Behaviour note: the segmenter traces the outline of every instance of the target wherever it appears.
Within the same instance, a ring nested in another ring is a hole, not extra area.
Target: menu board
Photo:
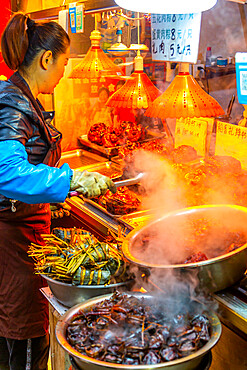
[[[183,145],[188,145],[193,147],[197,152],[198,156],[205,156],[208,148],[207,144],[208,128],[208,120],[204,118],[181,118],[176,120],[175,137],[175,147]],[[212,131],[212,125],[210,121]]]
[[[247,128],[219,121],[217,121],[216,137],[215,150],[215,155],[219,155],[224,156],[224,155],[231,156],[237,159],[241,162],[242,167],[245,171],[247,168]]]
[[[151,14],[151,29],[152,51],[152,60],[159,61],[185,62],[190,63],[195,63],[197,62],[200,31],[201,19],[201,13],[192,13],[190,14]]]

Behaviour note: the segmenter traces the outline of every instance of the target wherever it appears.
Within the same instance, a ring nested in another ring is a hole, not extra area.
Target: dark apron
[[[50,233],[50,209],[49,204],[40,204],[30,205],[19,201],[15,203],[16,212],[12,212],[11,209],[0,212],[0,337],[15,339],[20,340],[42,336],[46,334],[48,330],[48,302],[40,291],[41,288],[47,285],[46,282],[40,275],[34,274],[34,266],[32,258],[28,257],[27,252],[28,248],[31,243],[44,244],[41,235],[45,233]],[[60,146],[61,136],[58,131],[45,123],[41,110],[29,89],[26,89],[21,80],[18,82],[18,76],[13,82],[21,88],[25,94],[29,97],[41,119],[41,135],[47,143],[48,150],[43,163],[54,167],[60,157],[61,151]]]

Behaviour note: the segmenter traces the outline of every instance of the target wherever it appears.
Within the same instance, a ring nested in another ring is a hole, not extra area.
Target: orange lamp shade
[[[145,73],[143,71],[143,58],[140,54],[139,49],[137,55],[134,60],[134,71],[123,86],[112,95],[108,100],[106,104],[111,107],[119,108],[136,109],[147,109],[150,103],[156,99],[160,94],[160,92]]]
[[[146,109],[153,100],[159,96],[160,92],[144,72],[133,72],[130,77],[123,86],[112,95],[108,100],[106,104],[107,105],[112,107],[140,109],[142,108]]]
[[[170,85],[165,91],[165,92],[154,100],[144,114],[150,117],[158,117],[163,119],[168,118],[205,117],[216,117],[224,114],[224,111],[217,101],[203,90],[192,76],[187,72],[180,72],[174,79]]]
[[[86,55],[81,62],[74,67],[69,76],[69,78],[75,78],[88,80],[91,79],[97,79],[103,76],[113,75],[120,76],[122,75],[122,71],[104,52],[100,47],[100,42],[101,36],[99,31],[95,30],[91,32],[90,40],[91,38],[91,46],[89,50]]]

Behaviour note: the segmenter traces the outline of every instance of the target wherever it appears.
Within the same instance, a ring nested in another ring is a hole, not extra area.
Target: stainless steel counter
[[[84,168],[93,164],[97,164],[102,163],[107,161],[107,158],[105,158],[96,154],[80,149],[76,149],[76,150],[65,152],[63,152],[61,158],[59,162],[59,166],[60,166],[65,163],[68,163],[72,169],[78,169],[82,167]]]
[[[239,283],[222,291],[215,293],[213,296],[216,301],[219,305],[219,314],[222,322],[228,327],[233,330],[247,341],[247,277],[244,277]]]

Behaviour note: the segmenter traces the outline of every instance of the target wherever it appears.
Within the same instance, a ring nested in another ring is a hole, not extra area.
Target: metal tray
[[[108,210],[96,202],[91,199],[89,199],[83,198],[85,202],[91,205],[105,214],[112,218],[117,218],[118,220],[124,216],[125,215],[119,214],[113,214],[107,211]],[[127,215],[131,216],[131,215],[136,213],[137,211],[130,213]],[[135,184],[134,186],[136,186]]]
[[[112,218],[116,218],[118,219],[124,215],[111,214],[113,213],[108,212],[107,209],[106,209],[96,202],[90,199],[88,199],[84,198],[85,203],[91,204],[91,205],[105,214],[111,217]]]
[[[76,150],[65,152],[62,153],[61,158],[59,162],[59,166],[64,165],[62,164],[67,163],[69,164],[70,168],[75,169],[77,169],[83,166],[83,167],[94,164],[99,163],[106,162],[107,158],[102,157],[96,154],[80,149],[76,149]]]
[[[88,140],[88,138],[87,134],[80,136],[78,139],[81,144],[86,147],[90,149],[93,149],[109,157],[116,156],[118,155],[118,152],[119,148],[122,148],[126,145],[121,146],[117,146],[108,148],[103,146],[98,145]],[[149,130],[147,132],[147,138],[139,142],[142,143],[154,140],[163,138],[166,134],[163,132],[157,132]]]
[[[111,293],[122,288],[129,290],[134,283],[133,279],[113,284],[103,285],[79,285],[77,286],[70,284],[65,283],[51,278],[45,275],[41,274],[42,277],[46,280],[49,287],[51,291],[58,301],[67,307],[71,307],[78,304],[88,300],[96,296],[98,296]]]
[[[144,210],[142,211],[138,211],[130,214],[124,215],[120,217],[120,221],[122,221],[130,227],[134,229],[134,228],[141,227],[145,225],[154,219],[155,217],[154,212],[153,214],[152,210]]]
[[[114,156],[116,156],[118,153],[118,147],[111,147],[109,148],[95,144],[88,140],[88,138],[87,134],[80,136],[78,139],[80,143],[81,144],[86,147],[97,151],[109,157]]]
[[[90,165],[79,168],[77,169],[84,170],[85,170],[93,172],[97,172],[101,174],[109,177],[113,179],[119,179],[122,175],[123,174],[122,169],[120,165],[114,162],[108,161],[104,162],[103,162]]]

